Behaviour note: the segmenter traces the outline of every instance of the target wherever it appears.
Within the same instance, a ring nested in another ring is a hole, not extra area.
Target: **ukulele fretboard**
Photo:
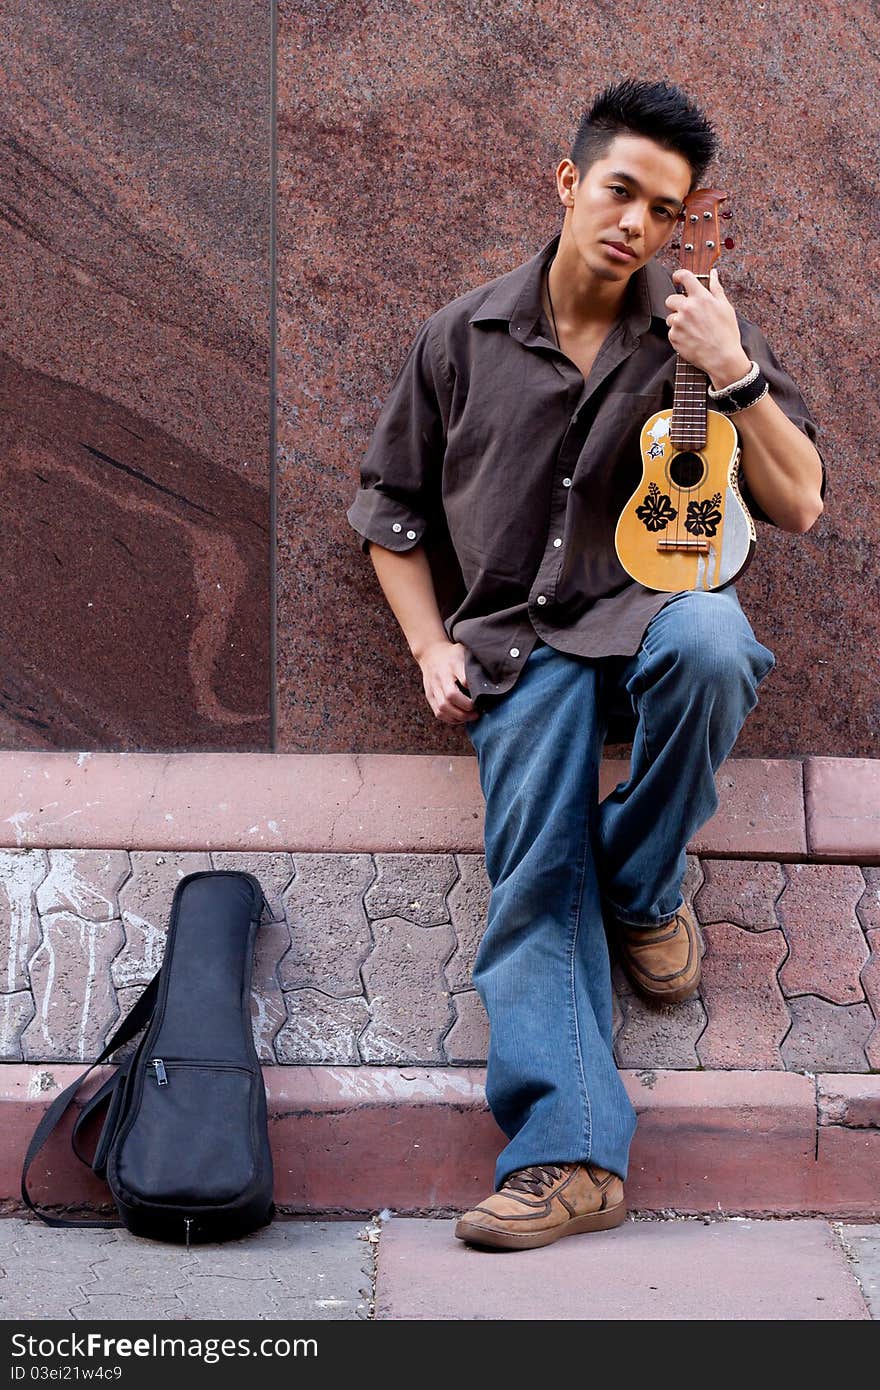
[[[670,428],[670,437],[673,447],[679,450],[700,450],[705,446],[707,435],[707,398],[708,378],[701,370],[677,357],[675,373],[673,409]]]

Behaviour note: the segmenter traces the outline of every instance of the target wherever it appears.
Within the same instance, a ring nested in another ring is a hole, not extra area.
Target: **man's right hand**
[[[425,695],[436,719],[448,724],[460,724],[474,721],[480,716],[474,705],[474,701],[463,693],[456,681],[462,686],[466,686],[465,662],[467,651],[463,644],[440,640],[429,643],[417,660],[422,673]]]

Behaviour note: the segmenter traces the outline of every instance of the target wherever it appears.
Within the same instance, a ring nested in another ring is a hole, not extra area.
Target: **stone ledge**
[[[880,1074],[862,1075],[841,1074],[818,1076],[817,1081],[818,1116],[820,1126],[835,1126],[854,1129],[868,1129],[880,1131]]]
[[[880,1219],[880,1194],[876,1181],[880,1133],[818,1123],[816,1085],[810,1076],[769,1072],[642,1072],[622,1073],[640,1118],[626,1188],[632,1210],[755,1215],[814,1214],[863,1220]],[[365,1214],[385,1208],[403,1214],[450,1211],[469,1205],[491,1188],[494,1159],[504,1140],[484,1102],[484,1069],[302,1067],[265,1069],[279,1208],[292,1212]],[[19,1207],[19,1164],[41,1113],[79,1071],[72,1067],[6,1066],[0,1072],[0,1096],[6,1140],[0,1164],[0,1201],[7,1210]],[[39,1201],[95,1206],[107,1193],[75,1159],[63,1134],[57,1137],[32,1177],[31,1190]],[[840,1077],[818,1079],[830,1095],[840,1086]],[[874,1078],[859,1078],[860,1087],[870,1089]]]
[[[328,852],[478,851],[482,848],[483,810],[475,758],[469,756],[321,755],[219,753],[191,754],[27,752],[0,754],[0,803],[11,810],[0,822],[0,847],[226,850]],[[693,852],[799,861],[808,854],[800,760],[732,759],[718,772],[719,810],[693,840]],[[602,763],[600,795],[604,796],[629,773],[627,760],[607,759]]]
[[[813,757],[806,760],[804,771],[805,808],[809,856],[816,860],[853,860],[873,864],[880,862],[880,760]]]
[[[0,798],[10,812],[0,823],[0,847],[230,850],[336,852],[479,851],[482,846],[483,811],[475,758],[468,756],[357,754],[180,753],[174,754],[13,751],[0,753]],[[733,857],[880,864],[880,760],[852,758],[759,759],[733,757],[718,772],[719,809],[690,845],[691,852]],[[606,758],[601,767],[601,796],[627,776],[627,760]]]

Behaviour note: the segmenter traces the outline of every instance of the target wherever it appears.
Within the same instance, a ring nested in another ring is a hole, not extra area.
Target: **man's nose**
[[[631,238],[636,238],[644,233],[645,211],[640,205],[631,204],[622,211],[619,224],[622,230],[627,231]]]

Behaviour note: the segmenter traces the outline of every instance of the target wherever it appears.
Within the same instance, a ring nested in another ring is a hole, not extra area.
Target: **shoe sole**
[[[545,1231],[531,1232],[522,1235],[477,1225],[460,1219],[457,1223],[454,1232],[455,1237],[474,1245],[499,1249],[529,1249],[548,1245],[565,1236],[603,1231],[620,1226],[626,1219],[626,1203],[622,1202],[612,1207],[572,1219],[563,1225]]]
[[[627,972],[627,976],[636,991],[643,999],[656,1004],[673,1004],[685,1001],[698,993],[701,983],[701,975],[697,978],[695,982],[668,992],[648,990],[637,978]]]

